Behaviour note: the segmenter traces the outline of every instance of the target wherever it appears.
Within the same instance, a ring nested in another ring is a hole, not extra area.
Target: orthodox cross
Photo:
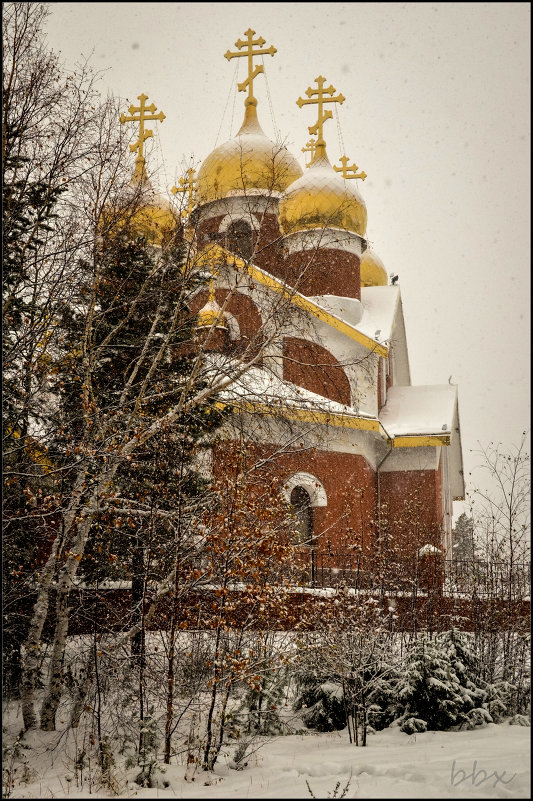
[[[357,173],[358,167],[354,162],[351,166],[347,166],[348,160],[347,156],[344,155],[339,159],[343,167],[339,167],[334,165],[333,169],[337,172],[341,172],[344,179],[360,178],[364,181],[367,175],[363,170],[361,173]]]
[[[193,198],[197,187],[197,183],[194,178],[195,172],[194,168],[189,168],[186,173],[186,177],[181,177],[178,182],[178,186],[172,186],[171,191],[175,196],[178,192],[183,193],[188,193],[187,197],[186,206],[181,213],[181,217],[189,217],[195,204]]]
[[[144,93],[137,97],[140,102],[140,106],[130,105],[128,111],[131,116],[127,116],[122,112],[120,119],[121,125],[129,121],[139,122],[139,136],[137,142],[129,146],[131,152],[137,152],[137,157],[135,161],[135,166],[134,179],[140,180],[146,177],[145,166],[146,161],[144,157],[143,145],[145,140],[153,136],[153,132],[151,129],[145,130],[144,125],[145,121],[150,120],[156,120],[162,122],[165,118],[165,114],[161,111],[155,115],[156,107],[153,103],[149,106],[145,106],[145,101],[149,98]]]
[[[306,167],[309,167],[313,160],[316,150],[317,143],[316,140],[311,139],[305,144],[307,145],[300,150],[304,153],[309,152],[310,154],[310,162],[306,163]]]
[[[261,50],[266,42],[261,36],[256,40],[252,40],[255,33],[252,29],[248,29],[244,34],[247,38],[246,42],[240,39],[235,42],[235,46],[240,50],[247,46],[246,52],[232,52],[228,50],[224,55],[228,61],[235,57],[248,57],[248,76],[242,83],[238,83],[238,91],[244,91],[248,85],[248,96],[245,102],[245,106],[252,105],[256,105],[257,101],[253,95],[253,81],[256,76],[264,72],[264,68],[261,64],[254,68],[253,61],[254,56],[265,54],[270,54],[272,57],[278,50],[273,46]],[[260,49],[252,49],[259,46]]]
[[[320,76],[315,79],[318,85],[318,89],[307,88],[306,93],[309,99],[298,98],[296,102],[300,108],[306,104],[318,104],[318,119],[316,124],[308,127],[310,135],[317,135],[316,146],[316,151],[325,152],[325,142],[323,136],[323,125],[325,121],[332,118],[332,112],[329,110],[324,111],[323,107],[325,103],[337,102],[342,104],[346,98],[341,94],[334,97],[335,88],[331,85],[327,88],[323,87],[326,79],[322,76]],[[319,153],[316,152],[311,161],[313,161]],[[330,94],[330,98],[325,96]]]

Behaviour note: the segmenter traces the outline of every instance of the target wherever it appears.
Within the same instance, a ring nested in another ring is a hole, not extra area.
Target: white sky
[[[465,477],[479,460],[471,451],[494,440],[513,446],[530,426],[530,25],[530,3],[52,3],[48,27],[48,42],[70,65],[85,54],[96,68],[106,70],[101,89],[124,98],[124,111],[143,91],[167,115],[163,123],[151,123],[155,139],[154,160],[163,164],[161,190],[169,190],[193,157],[196,164],[237,131],[242,121],[245,93],[230,92],[237,63],[239,81],[245,79],[245,57],[228,62],[223,55],[249,27],[278,49],[275,57],[264,56],[275,121],[288,148],[304,162],[301,150],[309,138],[307,127],[316,121],[315,108],[298,108],[296,101],[321,73],[347,100],[337,108],[344,147],[340,144],[335,117],[323,126],[331,162],[344,153],[369,175],[365,182],[357,181],[368,208],[368,238],[388,271],[399,274],[406,325],[413,384],[458,383]],[[260,121],[266,134],[275,138],[264,75],[254,81]]]

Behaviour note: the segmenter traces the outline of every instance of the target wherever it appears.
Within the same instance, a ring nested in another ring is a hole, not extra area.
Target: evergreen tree
[[[475,658],[465,635],[454,629],[436,636],[433,640],[425,635],[417,639],[407,657],[404,671],[397,686],[397,697],[403,708],[404,730],[410,733],[410,720],[414,718],[424,721],[430,730],[441,730],[473,721],[477,723],[490,721],[490,717],[483,705],[487,697],[486,693],[478,684]]]
[[[471,561],[475,559],[474,524],[473,518],[469,517],[463,512],[458,519],[453,530],[453,558],[457,561]]]
[[[88,582],[123,578],[132,581],[133,623],[142,624],[142,611],[148,583],[166,577],[176,557],[176,549],[188,550],[175,531],[188,532],[186,523],[207,485],[196,467],[196,456],[223,417],[210,400],[189,410],[186,401],[205,386],[200,378],[191,380],[195,356],[193,348],[194,319],[188,307],[188,297],[205,281],[204,274],[187,270],[183,244],[178,231],[164,231],[162,247],[152,245],[137,229],[135,211],[127,205],[123,219],[100,232],[92,262],[80,265],[86,277],[74,302],[64,307],[60,322],[65,335],[65,354],[57,364],[57,392],[61,400],[58,410],[57,435],[52,451],[58,463],[65,464],[65,474],[73,487],[82,470],[85,485],[96,484],[101,462],[110,458],[116,441],[130,436],[141,440],[179,399],[183,410],[170,424],[159,425],[156,433],[139,444],[132,454],[119,462],[114,477],[97,496],[87,543],[81,558],[81,571]],[[59,697],[59,686],[53,686],[43,705],[43,716],[51,728]],[[143,630],[133,638],[132,649],[143,659]],[[52,679],[61,666],[59,660],[51,664]]]
[[[416,718],[425,721],[430,730],[446,729],[458,723],[458,714],[462,708],[462,698],[459,680],[450,662],[446,651],[439,647],[439,643],[425,635],[417,639],[407,657],[404,671],[397,688],[398,698],[404,709],[404,719]]]

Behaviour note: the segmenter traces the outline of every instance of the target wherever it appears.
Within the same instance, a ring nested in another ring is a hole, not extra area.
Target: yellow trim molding
[[[393,447],[434,447],[450,445],[451,435],[410,435],[408,436],[397,436],[393,438]]]
[[[236,411],[240,410],[249,413],[254,413],[269,416],[280,416],[286,419],[307,423],[311,423],[371,431],[378,433],[388,441],[389,446],[396,448],[413,447],[437,447],[450,445],[451,435],[416,435],[402,436],[390,438],[377,419],[347,415],[337,413],[306,409],[284,405],[280,402],[275,402],[271,405],[263,403],[255,403],[250,401],[242,402],[237,401],[219,402],[215,403],[216,408],[221,409],[230,406]]]
[[[270,416],[282,416],[283,418],[303,422],[374,431],[384,434],[379,422],[375,419],[350,416],[332,412],[316,411],[283,405],[275,402],[271,405],[261,403],[232,401],[227,403],[216,401],[215,406],[220,409],[230,405],[234,410],[238,410]]]

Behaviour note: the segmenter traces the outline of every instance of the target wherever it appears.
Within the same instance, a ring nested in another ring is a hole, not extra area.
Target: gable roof
[[[375,431],[385,435],[378,419],[289,382],[260,367],[251,367],[226,389],[219,393],[217,405],[221,407],[227,405],[239,410],[273,416],[277,416],[296,421]]]
[[[301,294],[282,281],[261,268],[249,263],[217,244],[209,244],[201,251],[197,258],[197,264],[209,266],[214,262],[224,262],[248,274],[254,280],[266,287],[286,297],[292,304],[308,313],[357,342],[369,350],[381,356],[386,356],[388,352],[388,346],[377,341],[374,337],[370,336],[358,326],[356,327],[346,322],[336,315],[329,312],[313,300]]]
[[[457,405],[457,389],[455,385],[443,385],[413,386],[392,386],[388,389],[386,402],[380,411],[379,417],[388,434],[394,438],[396,447],[409,447],[411,437],[418,438],[422,436],[438,440],[440,444],[450,444],[452,435],[454,415]]]

